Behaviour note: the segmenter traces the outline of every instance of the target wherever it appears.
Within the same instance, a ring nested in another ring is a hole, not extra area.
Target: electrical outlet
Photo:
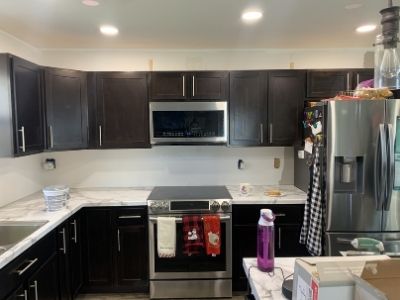
[[[274,158],[274,167],[275,169],[279,169],[280,168],[280,164],[281,164],[280,158]]]

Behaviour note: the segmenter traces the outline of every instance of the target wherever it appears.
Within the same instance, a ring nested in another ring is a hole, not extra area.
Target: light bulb
[[[400,60],[397,52],[397,48],[389,48],[384,50],[384,52],[380,69],[380,75],[381,80],[380,85],[382,87],[386,87],[394,89],[398,89],[400,86],[399,82],[400,70]]]

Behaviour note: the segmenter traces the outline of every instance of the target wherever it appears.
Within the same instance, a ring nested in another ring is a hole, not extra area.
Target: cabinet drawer
[[[142,206],[144,207],[128,208],[118,209],[115,211],[115,215],[116,221],[118,226],[131,225],[141,225],[146,223],[147,221],[147,207]]]
[[[22,282],[28,278],[44,264],[48,258],[56,252],[56,240],[55,231],[46,236],[11,262],[0,271],[0,299],[2,299],[8,294],[18,287]]]
[[[258,223],[261,208],[262,209],[271,209],[276,216],[275,223],[278,224],[301,224],[303,220],[304,205],[300,204],[286,205],[276,205],[267,204],[263,205],[233,205],[233,223],[241,225],[253,225]]]

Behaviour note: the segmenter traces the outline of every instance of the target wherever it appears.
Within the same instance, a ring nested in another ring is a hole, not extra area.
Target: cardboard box
[[[292,299],[297,300],[311,299],[312,300],[353,300],[354,294],[354,276],[360,276],[367,261],[390,260],[390,257],[381,255],[383,256],[360,256],[344,257],[340,256],[336,257],[318,257],[302,258],[296,259],[294,272],[293,295]]]
[[[360,277],[354,274],[355,288],[355,300],[396,300],[400,299],[400,259],[394,259],[386,261],[372,261],[366,263]]]

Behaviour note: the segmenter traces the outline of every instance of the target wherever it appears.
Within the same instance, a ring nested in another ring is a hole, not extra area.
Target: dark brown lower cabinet
[[[147,234],[147,207],[136,207],[134,208],[87,208],[83,216],[84,264],[84,284],[82,290],[84,292],[148,292],[148,257]]]
[[[28,282],[28,287],[27,285],[28,293],[28,300],[59,300],[57,273],[58,273],[56,256],[53,256],[42,267]]]
[[[233,257],[232,261],[233,265],[233,290],[238,291],[244,291],[247,287],[247,279],[243,270],[242,261],[244,257],[256,257],[257,253],[257,225],[260,213],[260,209],[267,208],[271,209],[274,213],[278,215],[275,221],[275,257],[285,257],[308,256],[307,252],[304,245],[299,244],[300,231],[302,225],[304,205],[292,204],[294,205],[234,205],[233,208]]]

